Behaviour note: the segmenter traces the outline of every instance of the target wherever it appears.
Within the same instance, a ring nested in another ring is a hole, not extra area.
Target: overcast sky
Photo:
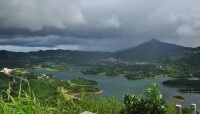
[[[0,0],[0,50],[19,51],[32,51],[52,49],[61,49],[99,51],[112,51],[119,50],[135,46],[141,43],[149,40],[155,38],[161,41],[178,44],[183,46],[194,47],[200,46],[200,0]]]

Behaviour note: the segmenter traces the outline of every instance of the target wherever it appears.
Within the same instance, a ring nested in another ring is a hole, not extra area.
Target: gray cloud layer
[[[153,0],[149,1],[145,0],[0,0],[0,49],[6,49],[10,46],[19,46],[34,47],[45,49],[59,48],[68,49],[95,50],[115,50],[122,49],[134,46],[149,39],[156,38],[162,41],[171,42],[182,45],[191,47],[200,46],[200,13],[199,0],[194,0],[190,1],[186,0],[169,0],[165,1],[157,0]]]

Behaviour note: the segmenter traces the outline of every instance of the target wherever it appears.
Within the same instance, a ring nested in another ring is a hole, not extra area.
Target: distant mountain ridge
[[[195,61],[192,63],[199,62],[200,58],[198,58],[200,54],[200,47],[194,48],[189,48],[181,46],[175,44],[167,43],[162,42],[155,39],[151,40],[143,43],[135,47],[114,52],[104,52],[92,51],[94,52],[88,51],[80,51],[64,50],[58,49],[60,50],[51,50],[32,52],[22,53],[24,52],[11,52],[3,50],[5,51],[0,51],[0,65],[1,63],[4,67],[5,66],[9,63],[12,67],[13,64],[19,65],[18,62],[21,63],[28,63],[41,62],[55,60],[62,61],[70,64],[82,62],[87,64],[90,61],[94,61],[98,59],[103,59],[111,57],[119,59],[123,59],[129,61],[145,61],[149,62],[156,61],[156,60],[165,62],[184,61],[188,61],[189,64],[191,60],[191,59],[195,57]]]
[[[119,51],[114,52],[113,57],[123,59],[129,60],[142,61],[150,61],[158,59],[158,58],[168,54],[169,53],[174,52],[176,51],[185,49],[186,47],[181,46],[174,44],[167,43],[161,42],[156,39],[153,39],[149,41],[143,43],[138,46],[131,48]]]

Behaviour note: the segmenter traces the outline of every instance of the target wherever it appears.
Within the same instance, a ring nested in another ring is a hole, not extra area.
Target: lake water
[[[170,87],[162,85],[161,83],[166,80],[170,80],[168,78],[161,76],[157,78],[153,79],[135,80],[128,80],[124,77],[123,76],[109,77],[104,76],[104,74],[92,75],[85,75],[80,73],[80,67],[75,67],[77,68],[73,68],[72,71],[51,71],[43,70],[31,71],[29,72],[40,73],[50,74],[54,75],[54,78],[62,80],[69,80],[75,77],[80,77],[91,80],[94,80],[98,82],[98,86],[96,87],[104,91],[103,93],[96,95],[99,96],[105,97],[107,98],[111,96],[111,95],[115,95],[120,101],[123,97],[124,93],[133,93],[137,95],[139,95],[140,91],[149,87],[151,87],[150,83],[155,83],[155,82],[159,83],[159,89],[162,93],[164,97],[168,102],[173,100],[168,96],[183,96],[186,101],[187,102],[183,103],[176,101],[179,105],[180,104],[185,107],[190,107],[190,104],[193,103],[197,104],[197,110],[199,110],[200,112],[200,97],[193,93],[182,93],[176,92],[177,89],[181,89],[178,87]]]

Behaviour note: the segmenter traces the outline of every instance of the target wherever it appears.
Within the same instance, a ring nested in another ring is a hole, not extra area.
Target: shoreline
[[[100,94],[104,92],[105,91],[101,90],[97,92],[84,92],[80,93],[82,92],[78,93],[71,93],[76,96],[76,95],[87,94]]]
[[[179,91],[182,93],[196,93],[200,94],[200,91]]]
[[[200,96],[200,91],[179,91],[182,93],[194,93],[198,96]]]
[[[48,68],[37,68],[34,70],[41,70],[54,71],[67,71],[65,72],[69,71],[72,71],[72,68],[68,70],[61,70]]]
[[[94,87],[98,85],[77,85],[75,86],[85,87],[89,86]]]
[[[169,96],[169,97],[179,101],[180,102],[184,103],[185,101],[186,100],[179,98],[174,97],[176,96]]]
[[[197,96],[200,96],[200,93],[196,93]]]
[[[106,76],[106,73],[105,72],[94,74],[89,74],[80,72],[80,74],[87,75],[103,75],[107,77],[114,77],[121,76],[125,76],[125,74],[121,74],[113,76]]]
[[[68,81],[70,84],[70,86],[79,86],[83,87],[92,86],[93,87],[98,86],[98,84],[96,85],[79,85],[71,82],[71,80],[68,80]]]

